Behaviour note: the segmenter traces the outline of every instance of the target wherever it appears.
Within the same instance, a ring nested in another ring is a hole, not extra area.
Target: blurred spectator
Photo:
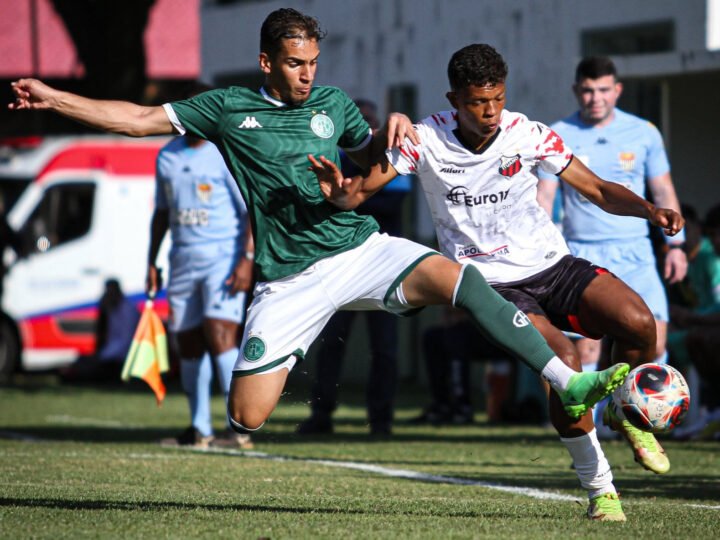
[[[368,418],[371,435],[384,436],[391,435],[397,375],[397,317],[385,311],[366,311],[365,315],[371,347],[371,359],[366,394]],[[337,407],[337,394],[346,344],[353,323],[360,311],[339,311],[329,320],[320,337],[320,347],[317,354],[316,379],[312,387],[311,404],[311,416],[300,424],[297,430],[299,434],[324,434],[333,432],[332,415]],[[371,215],[379,222],[381,232],[394,236],[402,236],[402,204],[411,188],[410,177],[400,176],[355,210],[358,214]],[[376,104],[370,101],[358,99],[356,103],[361,113],[373,130],[377,130],[379,126]],[[343,174],[347,177],[359,174],[360,170],[341,150],[341,165]]]
[[[125,296],[118,279],[108,279],[105,284],[105,289],[98,306],[98,315],[95,332],[96,342],[95,355],[88,357],[82,357],[75,363],[60,371],[61,380],[68,382],[110,382],[119,380],[122,366],[132,342],[133,336],[140,317],[139,312],[134,304]]]
[[[716,205],[708,213],[703,226],[700,222],[693,207],[683,206],[683,212],[686,218],[686,247],[688,254],[689,265],[687,278],[670,289],[670,331],[668,337],[668,346],[671,364],[685,373],[691,388],[692,401],[691,414],[685,425],[675,431],[675,435],[681,438],[711,437],[720,432],[720,404],[717,385],[720,378],[720,292],[720,205]],[[693,369],[700,375],[700,381],[695,385]]]
[[[432,425],[453,424],[468,424],[474,422],[470,369],[470,361],[486,361],[485,376],[485,407],[489,423],[513,422],[540,423],[545,419],[543,403],[530,395],[520,403],[516,399],[516,363],[479,333],[476,326],[459,310],[447,309],[442,322],[427,329],[423,336],[423,345],[425,365],[433,402],[418,416],[408,422],[415,424],[427,423]]]

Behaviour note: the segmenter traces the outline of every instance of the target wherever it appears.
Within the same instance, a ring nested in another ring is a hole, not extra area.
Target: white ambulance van
[[[62,366],[94,351],[94,331],[98,302],[104,290],[104,282],[110,278],[118,278],[125,293],[141,307],[145,299],[144,288],[151,216],[154,208],[154,176],[156,156],[168,138],[138,139],[110,136],[70,137],[58,147],[17,201],[7,217],[9,225],[19,234],[21,251],[16,257],[9,249],[3,254],[9,266],[5,279],[0,320],[0,372],[8,373],[20,363],[24,370],[47,369]],[[167,239],[157,260],[160,266],[167,268]],[[167,303],[161,296],[156,304],[163,317],[167,315]]]

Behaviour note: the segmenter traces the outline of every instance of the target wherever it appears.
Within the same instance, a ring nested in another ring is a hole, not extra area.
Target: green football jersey
[[[188,134],[207,139],[216,144],[238,184],[248,209],[256,248],[255,262],[261,281],[275,280],[303,270],[318,260],[353,248],[363,243],[379,227],[373,218],[342,210],[324,200],[314,173],[310,170],[307,155],[324,156],[340,166],[338,146],[350,150],[360,147],[368,141],[370,130],[353,101],[342,91],[333,87],[313,87],[309,99],[300,106],[287,106],[271,98],[266,93],[239,87],[208,91],[187,100],[170,103],[175,115]]]

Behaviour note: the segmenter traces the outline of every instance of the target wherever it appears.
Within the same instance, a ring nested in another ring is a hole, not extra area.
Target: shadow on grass
[[[434,511],[428,508],[416,511],[407,509],[393,510],[387,507],[359,508],[325,508],[315,505],[306,507],[290,506],[278,506],[254,504],[213,504],[201,503],[195,504],[170,501],[114,501],[34,498],[0,497],[0,507],[44,508],[61,510],[136,511],[145,512],[149,511],[162,512],[201,510],[223,512],[254,512],[304,514],[317,514],[388,515],[414,515],[448,517],[464,517],[468,518],[483,517],[499,519],[516,517],[514,513],[500,510],[483,511],[479,508],[471,511],[449,511],[445,508]],[[539,512],[533,518],[553,519],[547,513]]]

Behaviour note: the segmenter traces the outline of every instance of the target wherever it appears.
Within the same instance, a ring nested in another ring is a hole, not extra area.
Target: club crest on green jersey
[[[331,118],[325,114],[325,110],[320,113],[314,114],[311,120],[310,125],[313,132],[319,137],[325,139],[331,138],[335,131],[334,124]]]
[[[266,344],[262,339],[256,336],[252,336],[247,341],[243,350],[243,357],[249,362],[254,362],[260,360],[264,355],[266,351]]]

